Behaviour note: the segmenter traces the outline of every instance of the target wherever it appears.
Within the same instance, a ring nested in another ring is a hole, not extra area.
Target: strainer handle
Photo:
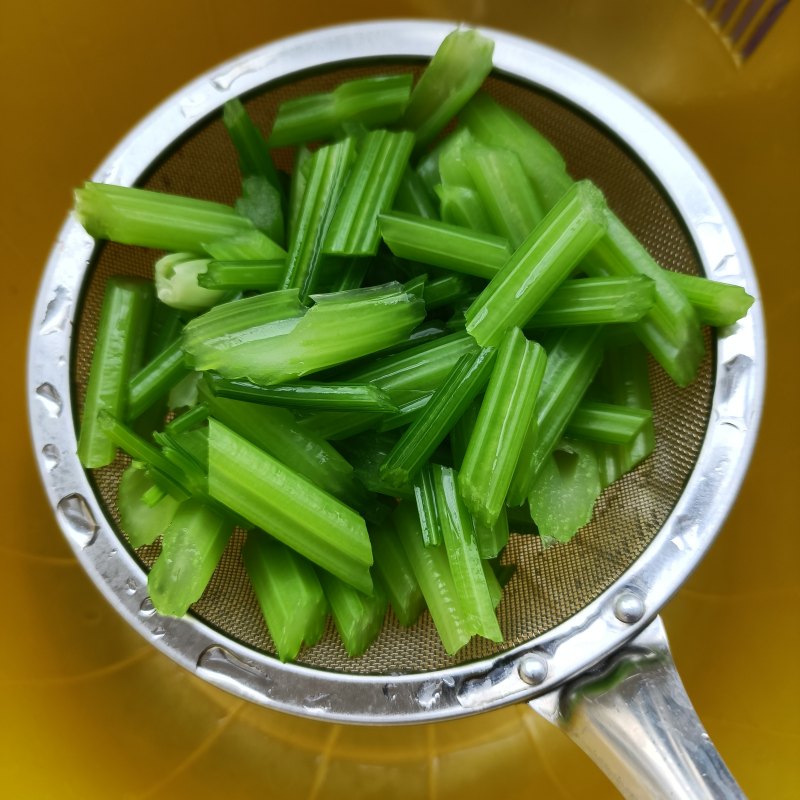
[[[706,733],[690,701],[674,665],[662,620],[657,617],[646,629],[597,668],[555,691],[530,701],[531,707],[568,734],[601,768],[626,798],[645,799],[733,799],[745,797]]]

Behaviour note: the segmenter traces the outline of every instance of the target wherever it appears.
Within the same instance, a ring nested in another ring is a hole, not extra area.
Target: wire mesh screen
[[[707,356],[693,386],[679,390],[657,365],[650,364],[657,449],[641,466],[605,490],[597,504],[593,519],[569,544],[543,549],[537,536],[512,534],[503,559],[518,567],[497,610],[505,642],[496,644],[477,638],[453,658],[446,656],[427,613],[410,629],[401,628],[389,610],[381,636],[360,659],[348,659],[330,620],[322,641],[312,649],[301,651],[298,662],[331,670],[354,673],[395,673],[427,671],[488,657],[537,637],[572,616],[614,583],[655,537],[680,495],[696,461],[705,434],[713,386],[712,341],[706,340]],[[574,179],[589,177],[604,191],[610,205],[662,265],[678,271],[700,275],[700,264],[683,225],[646,170],[624,146],[582,114],[543,91],[494,76],[487,81],[487,92],[529,120],[562,151]],[[240,176],[236,154],[219,115],[199,125],[156,164],[139,185],[149,188],[231,204],[240,194]],[[274,648],[239,556],[245,533],[235,533],[208,588],[191,612],[208,624],[255,649],[272,654]],[[74,390],[81,409],[105,281],[112,274],[152,276],[153,265],[160,252],[108,244],[101,247],[87,279],[78,327],[74,365]],[[418,65],[386,63],[335,68],[270,87],[246,100],[246,108],[262,130],[268,131],[280,101],[312,92],[329,90],[343,80],[377,72],[420,71]],[[116,487],[128,460],[121,454],[111,466],[92,472],[98,494],[124,540],[116,505]],[[145,567],[151,566],[159,551],[158,543],[136,552]],[[291,170],[291,151],[278,149],[275,162],[281,169]]]

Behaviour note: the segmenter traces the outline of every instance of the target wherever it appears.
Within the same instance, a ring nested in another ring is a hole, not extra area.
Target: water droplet
[[[166,633],[166,629],[160,625],[151,630],[151,634],[153,638],[163,638]]]
[[[306,696],[304,706],[310,708],[330,708],[330,693],[324,692],[320,692],[309,696]]]
[[[125,590],[128,595],[134,595],[138,588],[136,581],[132,578],[128,578],[125,583]],[[141,614],[141,607],[140,612]]]
[[[257,70],[265,63],[265,59],[262,57],[251,59],[243,63],[239,63],[226,72],[215,77],[211,80],[211,84],[217,91],[226,91],[230,89],[234,82],[241,77]]]
[[[48,304],[45,313],[39,332],[42,335],[49,335],[64,330],[69,318],[69,313],[71,309],[71,295],[65,286],[58,286],[53,297]]]
[[[94,540],[98,527],[91,511],[84,497],[79,494],[70,494],[61,499],[57,506],[57,511],[62,527],[81,548],[89,546]]]
[[[36,393],[46,410],[49,416],[56,419],[61,413],[63,407],[63,403],[60,395],[56,389],[49,383],[43,383],[36,389]]]
[[[391,702],[395,701],[399,695],[399,688],[397,684],[393,683],[386,683],[382,688],[383,695]]]
[[[48,471],[51,471],[57,467],[60,461],[60,452],[58,448],[55,444],[50,443],[44,445],[42,449],[42,455],[44,464]]]
[[[208,110],[208,105],[205,93],[200,92],[184,97],[179,103],[179,107],[182,115],[187,119],[193,119],[200,116]]]
[[[63,356],[59,356],[57,360],[57,367],[62,368],[67,365],[66,364],[66,358]]]
[[[149,617],[153,616],[157,612],[150,597],[148,596],[143,599],[140,605],[139,611],[139,615],[145,617]]]
[[[417,693],[417,701],[419,705],[426,709],[430,709],[440,701],[442,693],[442,681],[430,681],[424,684]]]
[[[675,520],[674,528],[676,533],[671,542],[681,551],[687,550],[690,551],[696,549],[700,540],[700,528],[697,519],[691,515],[682,515]]]

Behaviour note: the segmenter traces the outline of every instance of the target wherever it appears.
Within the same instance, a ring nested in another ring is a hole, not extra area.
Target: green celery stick
[[[665,270],[665,277],[684,294],[694,308],[702,324],[718,327],[732,325],[745,315],[755,300],[741,286],[714,281],[706,278],[678,273]]]
[[[287,269],[281,288],[299,288],[301,297],[305,299],[316,289],[323,245],[355,154],[355,144],[351,137],[340,142],[320,148],[311,157],[307,182],[287,255]]]
[[[88,182],[75,191],[75,210],[79,220],[89,235],[96,238],[174,252],[204,253],[203,242],[249,232],[255,230],[250,220],[237,214],[233,208],[212,202],[135,188]]]
[[[394,521],[398,536],[409,561],[445,650],[449,655],[453,655],[469,642],[472,634],[470,623],[455,588],[444,544],[426,546],[423,541],[416,512],[411,502],[401,502],[395,512]]]
[[[254,226],[278,245],[284,246],[284,229],[283,200],[281,192],[269,179],[256,175],[243,177],[242,186],[242,196],[235,201],[235,209],[241,215],[251,220]]]
[[[475,190],[469,187],[454,185],[438,185],[435,190],[440,202],[440,216],[444,223],[465,228],[474,232],[492,234],[494,229],[481,198]]]
[[[370,534],[375,560],[374,569],[386,590],[391,606],[398,621],[403,627],[409,627],[415,623],[425,608],[425,603],[422,593],[407,556],[391,521],[370,527]]]
[[[301,144],[313,140],[333,137],[340,132],[344,123],[361,123],[369,127],[385,126],[398,120],[404,111],[409,99],[413,78],[411,74],[366,77],[344,82],[331,92],[314,94],[283,102],[279,108],[269,140],[270,148]]]
[[[170,390],[167,399],[167,405],[169,410],[174,411],[194,407],[198,401],[198,393],[197,389],[199,380],[202,376],[201,372],[192,371],[187,374],[176,384]]]
[[[591,443],[562,439],[544,460],[529,497],[529,506],[531,515],[545,544],[550,540],[563,543],[569,541],[591,518],[595,503],[602,490],[597,459]]]
[[[373,431],[363,433],[350,437],[346,441],[342,441],[339,446],[349,462],[353,465],[356,478],[368,490],[377,494],[395,498],[400,497],[413,498],[413,490],[411,485],[398,487],[388,486],[380,476],[380,467],[396,441],[396,437],[390,433],[377,433]]]
[[[480,407],[480,400],[476,400],[469,405],[461,416],[456,422],[450,433],[450,444],[452,460],[453,465],[457,470],[461,469],[469,441],[477,419]]]
[[[589,181],[582,181],[575,184],[528,236],[467,311],[467,330],[481,346],[497,345],[509,328],[524,325],[555,290],[570,274],[581,259],[603,234],[605,227],[605,201],[600,191]]]
[[[544,217],[543,208],[521,166],[520,160],[514,152],[477,145],[472,145],[462,150],[462,158],[491,222],[491,231],[507,239],[513,248],[517,248]]]
[[[374,591],[371,595],[364,594],[333,575],[319,569],[318,576],[331,610],[336,627],[347,654],[352,658],[361,656],[377,637],[381,630],[387,607],[386,593],[378,578],[373,579]]]
[[[275,189],[281,191],[281,183],[268,148],[267,142],[237,97],[227,101],[223,107],[223,122],[238,153],[240,170],[243,176],[259,176],[268,180]]]
[[[164,429],[166,433],[177,434],[194,428],[205,422],[209,415],[209,407],[204,403],[200,403],[189,410],[176,416],[168,423]]]
[[[531,490],[537,474],[545,459],[563,435],[569,420],[592,382],[600,364],[602,353],[600,327],[577,327],[564,329],[555,343],[548,351],[546,368],[536,403],[535,418],[537,433],[533,442],[528,442],[529,448],[521,453],[508,493],[507,504],[513,507],[524,503]]]
[[[512,328],[502,340],[458,478],[460,493],[472,514],[488,526],[494,525],[500,515],[534,410],[547,359],[544,349],[535,342],[529,342],[518,329]]]
[[[178,501],[168,495],[164,495],[152,506],[143,499],[144,494],[156,485],[141,462],[133,462],[123,473],[118,486],[117,502],[120,518],[120,524],[132,547],[136,548],[153,543],[168,527],[179,505]]]
[[[333,279],[327,287],[327,291],[334,292],[348,291],[362,287],[369,268],[369,259],[357,257],[341,259],[342,263],[337,264],[335,259],[325,259],[330,267],[336,267]]]
[[[146,339],[143,356],[145,361],[153,358],[179,337],[184,324],[183,315],[180,311],[158,301],[154,305],[152,312],[150,325]]]
[[[166,397],[170,389],[180,381],[188,372],[184,363],[183,352],[180,341],[176,339],[136,373],[130,380],[127,407],[127,418],[131,420],[136,419],[160,400]]]
[[[636,238],[610,210],[606,209],[607,235],[601,238],[583,262],[584,269],[591,275],[603,275],[623,277],[646,275],[656,283],[655,304],[642,319],[631,324],[638,337],[673,380],[680,386],[686,386],[693,381],[704,354],[704,344],[699,319],[690,302],[667,276],[667,272],[660,267]]]
[[[404,433],[381,466],[381,475],[388,485],[406,486],[448,434],[455,422],[484,388],[491,372],[495,353],[492,348],[484,348],[473,355],[469,354],[461,357],[425,406],[421,413]]]
[[[365,134],[358,147],[358,154],[348,176],[326,234],[322,249],[324,253],[355,256],[375,255],[380,241],[377,218],[379,214],[391,208],[403,174],[407,167],[414,141],[413,134],[407,131],[391,132],[384,130],[375,130]]]
[[[162,549],[148,575],[148,593],[157,611],[162,614],[179,617],[184,615],[192,604],[200,599],[208,584],[227,544],[233,529],[230,519],[202,501],[192,498],[181,503],[162,538]]]
[[[374,428],[379,418],[374,414],[357,411],[344,412],[336,411],[317,411],[298,420],[298,425],[310,434],[324,440],[335,441],[346,439]]]
[[[437,509],[439,513],[444,543],[455,587],[473,631],[478,634],[493,641],[502,641],[503,637],[494,610],[494,606],[486,581],[476,540],[472,519],[458,491],[457,476],[451,468],[433,465],[432,470]]]
[[[222,301],[226,292],[204,288],[199,282],[200,277],[207,270],[210,259],[197,257],[190,253],[170,253],[157,260],[154,269],[156,291],[160,302],[181,311],[198,312],[209,308]]]
[[[436,147],[437,155],[437,168],[438,174],[431,169],[429,177],[444,185],[453,187],[458,186],[475,190],[475,186],[463,157],[463,150],[474,143],[472,136],[466,128],[458,127],[454,132],[442,140]]]
[[[281,260],[285,261],[287,254],[285,250],[262,232],[253,228],[251,230],[212,240],[205,241],[202,245],[204,251],[215,261],[258,260],[266,261]]]
[[[377,426],[377,431],[389,431],[409,426],[416,422],[430,402],[434,392],[421,392],[400,403],[396,412],[387,415],[381,418]]]
[[[499,605],[502,599],[503,591],[503,586],[489,560],[482,560],[481,564],[493,607],[496,609]]]
[[[291,174],[287,224],[287,238],[290,243],[294,241],[310,171],[312,154],[308,147],[302,146],[296,150],[293,170]]]
[[[320,384],[298,383],[287,383],[279,386],[265,387],[243,380],[230,380],[213,373],[206,373],[206,382],[213,393],[218,396],[270,405],[280,405],[303,408],[325,408],[344,411],[355,410],[376,413],[396,412],[397,408],[386,392],[371,384],[332,383]]]
[[[576,325],[616,324],[636,321],[642,318],[655,304],[656,285],[650,278],[642,275],[628,278],[601,277],[566,280],[535,313],[525,326],[526,332],[533,332],[546,327],[561,327]]]
[[[402,119],[402,127],[415,131],[417,139],[417,152],[434,139],[477,91],[491,70],[494,43],[475,30],[458,29],[445,37],[414,88]]]
[[[379,224],[384,242],[396,256],[491,280],[511,257],[511,250],[507,240],[490,234],[477,232],[458,226],[395,211],[379,215]]]
[[[208,483],[210,495],[253,524],[263,529],[310,560],[366,594],[373,592],[369,568],[373,559],[364,519],[338,500],[211,417],[209,421],[209,466]]]
[[[428,462],[420,469],[413,482],[413,491],[423,540],[426,546],[438,545],[441,541],[442,535],[440,519],[436,504],[436,498],[433,475],[433,466]]]
[[[140,344],[141,332],[147,329],[147,313],[149,309],[150,289],[148,283],[133,278],[111,277],[106,284],[84,402],[77,452],[83,467],[98,468],[113,462],[116,450],[113,441],[99,424],[98,417],[104,410],[117,419],[125,416],[128,397],[127,386],[135,353]]]
[[[251,531],[242,550],[242,559],[279,658],[284,662],[294,660],[303,645],[312,646],[320,639],[324,631],[328,610],[328,604],[316,573],[311,564],[293,551],[260,531]]]
[[[461,112],[460,119],[476,140],[487,146],[512,151],[519,159],[523,170],[532,184],[545,212],[549,211],[569,188],[573,181],[569,176],[562,156],[551,143],[513,111],[500,105],[482,91],[470,101]]]
[[[650,410],[583,399],[568,421],[565,433],[569,437],[611,444],[630,444],[648,424],[652,424],[652,414]]]
[[[284,259],[273,259],[271,260],[253,260],[209,261],[206,270],[197,276],[197,284],[203,288],[230,291],[254,290],[265,291],[272,291],[277,289],[281,282],[286,268]]]
[[[408,167],[402,177],[394,200],[394,210],[430,219],[438,219],[438,214],[432,198],[417,172]]]
[[[477,518],[473,518],[473,522],[478,551],[481,559],[489,559],[497,557],[506,545],[509,537],[509,525],[507,512],[504,507],[495,522],[491,525],[486,524]]]

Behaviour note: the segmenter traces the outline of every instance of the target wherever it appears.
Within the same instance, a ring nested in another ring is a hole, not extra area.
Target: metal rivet
[[[638,596],[631,591],[626,591],[619,594],[614,603],[614,612],[616,617],[622,622],[630,624],[637,622],[643,617],[645,610],[644,601]]]
[[[548,670],[547,663],[541,657],[533,655],[528,655],[520,663],[518,669],[520,678],[526,683],[530,685],[536,685],[540,684],[545,680]]]

